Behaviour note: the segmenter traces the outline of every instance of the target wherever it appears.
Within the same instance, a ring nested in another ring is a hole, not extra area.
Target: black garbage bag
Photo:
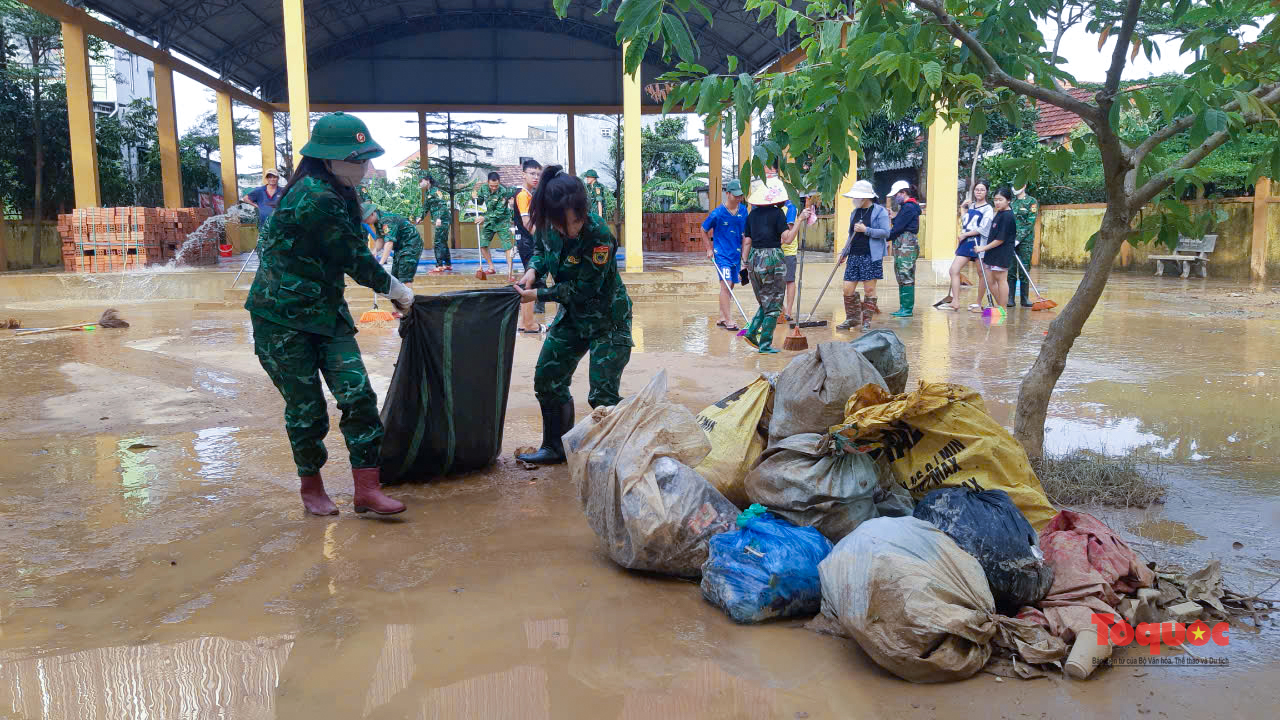
[[[882,376],[890,392],[896,395],[904,392],[907,384],[909,368],[905,345],[891,329],[879,329],[864,334],[851,342],[852,346],[863,355]]]
[[[1036,604],[1048,593],[1053,580],[1053,572],[1040,549],[1038,535],[1005,491],[997,489],[977,491],[962,487],[937,489],[927,494],[915,507],[913,515],[938,527],[962,548],[977,559],[984,571],[999,612],[1012,617],[1021,607]]]
[[[382,484],[424,482],[432,478],[481,469],[494,462],[501,450],[516,334],[519,296],[511,287],[418,296],[400,324],[401,348],[381,413],[385,432],[381,452]]]

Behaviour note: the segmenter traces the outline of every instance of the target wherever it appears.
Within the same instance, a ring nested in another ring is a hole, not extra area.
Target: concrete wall
[[[0,239],[5,245],[3,256],[6,266],[0,270],[20,270],[33,269],[33,238],[35,234],[35,224],[27,221],[18,222],[4,221],[5,231]],[[46,221],[43,226],[41,238],[41,268],[62,266],[61,241],[55,221]]]
[[[1084,248],[1090,236],[1099,229],[1105,209],[1103,204],[1042,206],[1037,237],[1038,263],[1044,267],[1082,269],[1088,261],[1090,253]],[[1211,277],[1247,280],[1252,251],[1253,201],[1251,197],[1193,202],[1193,211],[1202,212],[1210,207],[1226,211],[1227,218],[1213,229],[1219,237],[1214,250],[1210,255],[1209,272]],[[1117,261],[1115,269],[1154,273],[1154,262],[1148,256],[1170,253],[1164,245],[1142,244],[1126,245]],[[1280,272],[1280,203],[1273,199],[1267,206],[1267,277],[1277,277]]]

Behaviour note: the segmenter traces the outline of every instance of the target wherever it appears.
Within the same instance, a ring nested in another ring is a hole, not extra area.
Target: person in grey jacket
[[[837,326],[836,330],[850,330],[860,327],[864,332],[870,330],[871,316],[879,313],[876,282],[883,278],[883,259],[886,253],[886,241],[891,229],[891,222],[886,208],[873,202],[877,195],[870,181],[860,180],[844,196],[855,200],[855,208],[850,217],[848,240],[843,254],[847,259],[843,288],[843,293],[846,321]],[[858,294],[858,283],[862,283],[865,299]]]

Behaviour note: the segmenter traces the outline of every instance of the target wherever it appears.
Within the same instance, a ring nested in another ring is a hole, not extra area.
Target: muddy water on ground
[[[280,415],[282,403],[253,357],[248,319],[239,311],[192,313],[189,303],[149,303],[121,308],[134,327],[122,332],[66,333],[0,343],[0,718],[765,718],[1006,716],[1263,716],[1275,701],[1276,635],[1233,634],[1229,668],[1114,668],[1085,685],[1058,679],[998,683],[989,674],[947,686],[912,686],[886,675],[850,643],[809,633],[790,623],[743,629],[703,602],[695,584],[626,573],[613,566],[586,525],[563,468],[518,469],[509,451],[536,442],[541,431],[529,384],[540,339],[520,338],[503,458],[492,471],[393,492],[411,506],[407,514],[387,521],[358,518],[350,512],[351,481],[334,415],[326,480],[344,514],[327,520],[302,516]],[[1216,554],[1237,587],[1261,589],[1279,574],[1280,483],[1277,479],[1280,322],[1276,307],[1223,309],[1197,296],[1213,282],[1120,278],[1085,330],[1055,395],[1048,442],[1054,448],[1138,453],[1162,463],[1171,490],[1168,504],[1146,511],[1098,511],[1149,557],[1193,566]],[[1017,310],[1003,326],[929,309],[925,289],[915,320],[876,319],[899,332],[909,346],[913,377],[967,383],[980,388],[994,416],[1009,425],[1018,384],[1053,316]],[[671,373],[672,398],[697,410],[789,359],[754,355],[733,334],[714,328],[714,303],[637,307],[636,353],[622,387],[634,393],[660,368]],[[80,321],[102,309],[37,301],[1,311],[34,326]],[[379,392],[390,378],[399,340],[390,328],[358,336]],[[1073,277],[1048,277],[1048,293],[1065,302]],[[806,331],[810,344],[848,336],[828,328]]]

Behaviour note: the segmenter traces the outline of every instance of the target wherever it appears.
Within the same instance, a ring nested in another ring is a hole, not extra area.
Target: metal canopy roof
[[[598,3],[579,0],[564,19],[556,18],[550,0],[306,0],[305,9],[312,104],[363,105],[454,105],[621,106],[620,57],[612,15],[594,16]],[[131,29],[203,64],[228,81],[256,90],[266,101],[287,102],[281,0],[85,0],[83,6],[103,14]],[[762,70],[787,51],[794,38],[777,36],[772,22],[762,26],[734,0],[706,0],[714,19],[710,26],[698,12],[687,16],[702,52],[702,64],[715,71],[726,71],[723,58],[737,54],[741,69]],[[667,69],[656,51],[650,51],[640,75],[646,83]]]

